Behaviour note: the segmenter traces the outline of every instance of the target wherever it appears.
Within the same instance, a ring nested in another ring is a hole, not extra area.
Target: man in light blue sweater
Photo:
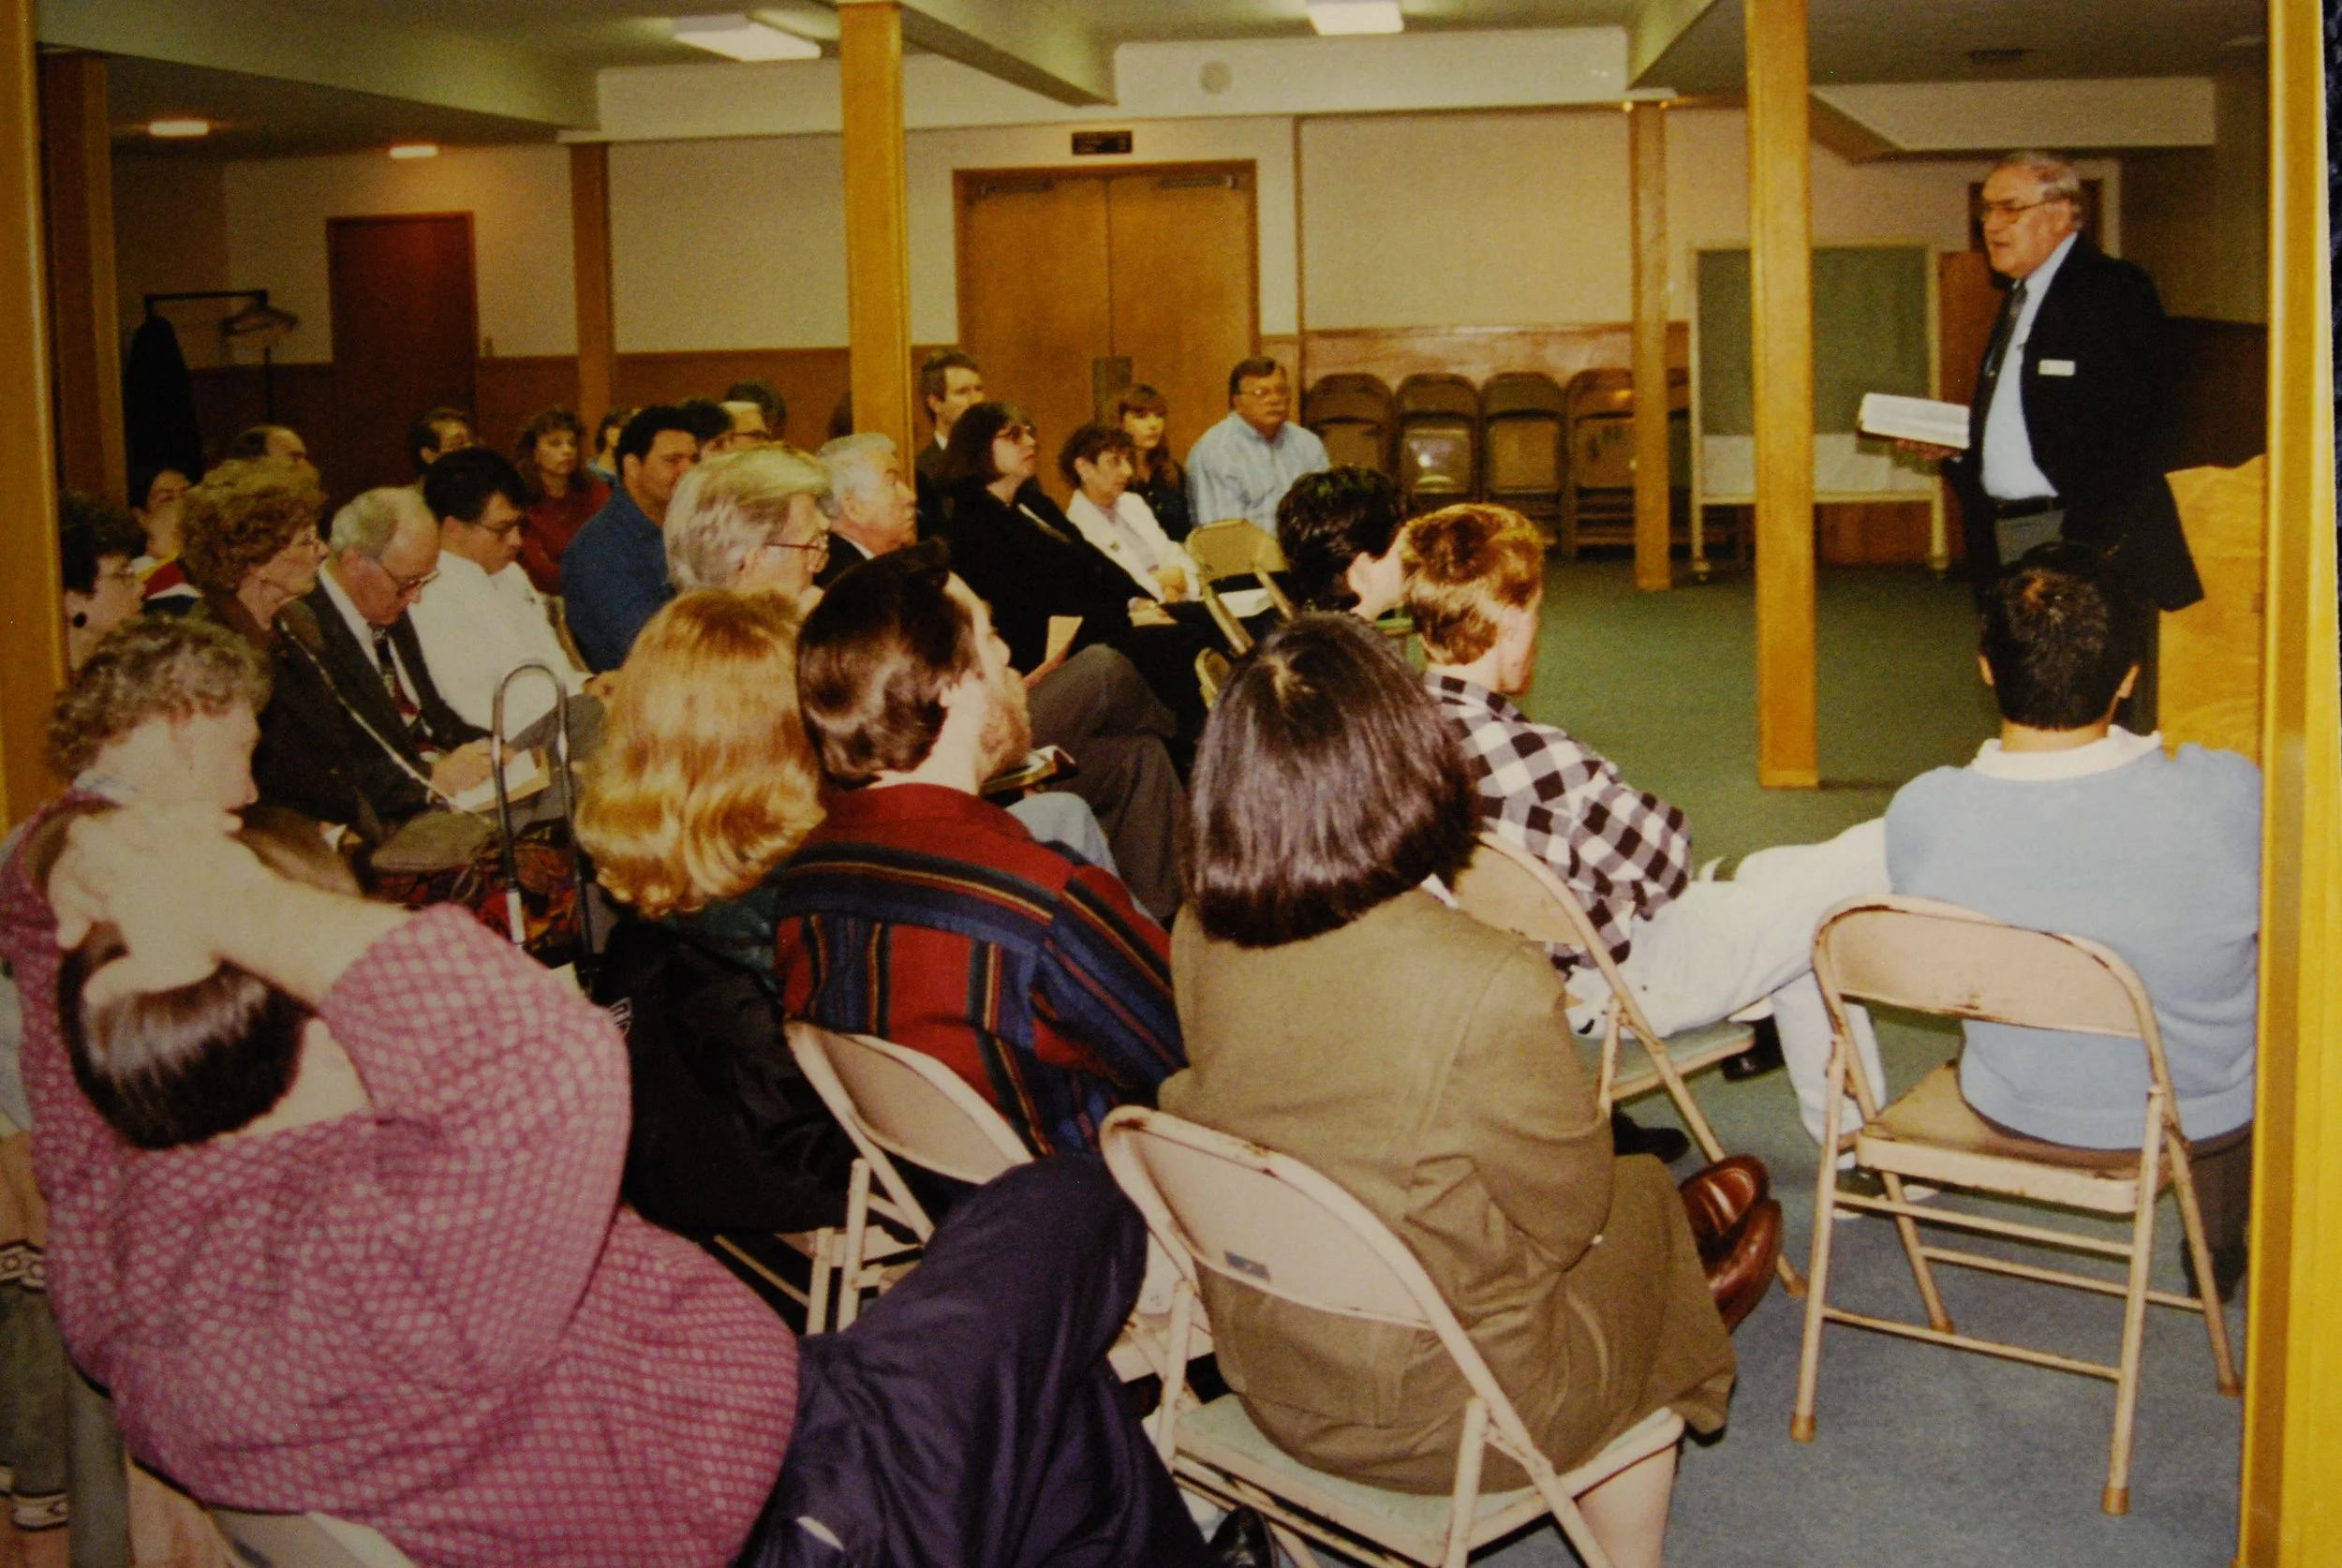
[[[2020,925],[2089,937],[2118,952],[2140,973],[2157,1010],[2224,1299],[2244,1272],[2254,1091],[2260,795],[2260,771],[2245,757],[2189,745],[2167,758],[2157,735],[2140,736],[2112,725],[2113,711],[2136,683],[2137,607],[2084,548],[2054,543],[2032,552],[1994,587],[1986,606],[1980,662],[2003,715],[2002,730],[1968,767],[1938,769],[1916,778],[1896,794],[1887,815],[1888,868],[1894,891],[1949,900]],[[2144,1053],[2136,1043],[1970,1022],[1960,1071],[1964,1096],[1989,1122],[2035,1138],[2093,1148],[2137,1147],[2149,1080]]]

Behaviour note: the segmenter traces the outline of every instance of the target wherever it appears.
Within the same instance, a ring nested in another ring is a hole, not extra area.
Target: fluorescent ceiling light
[[[151,121],[145,128],[151,137],[161,139],[188,139],[207,136],[212,129],[211,123],[206,119],[187,117],[184,118],[164,118]]]
[[[393,144],[389,149],[389,155],[393,159],[407,160],[437,157],[440,150],[437,143],[425,142]]]
[[[1403,31],[1403,20],[1399,0],[1307,0],[1307,13],[1318,35],[1338,36],[1367,34],[1394,34]]]
[[[814,59],[821,57],[820,44],[739,12],[679,17],[671,23],[674,40],[738,60],[755,62]]]

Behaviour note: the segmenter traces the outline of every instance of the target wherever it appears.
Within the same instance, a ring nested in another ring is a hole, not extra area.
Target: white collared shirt
[[[330,562],[319,572],[319,579],[331,601],[342,616],[369,663],[378,663],[375,643],[376,629],[365,617],[336,579]],[[406,701],[419,710],[421,702],[416,683],[393,645],[393,666],[397,672]]]
[[[1972,766],[1979,775],[2007,781],[2051,782],[2083,777],[2117,769],[2163,746],[2159,731],[2142,736],[2118,725],[2111,728],[2107,735],[2080,747],[2061,750],[2008,752],[1997,738],[1984,741]]]
[[[563,692],[572,696],[583,690],[585,676],[572,663],[553,629],[544,601],[515,562],[492,576],[477,564],[452,552],[441,553],[437,575],[408,612],[435,682],[449,703],[465,721],[486,729],[491,722],[496,687],[513,670],[528,662],[545,662],[560,676]],[[541,677],[515,682],[507,697],[507,735],[518,733],[552,710],[555,693]]]
[[[2056,488],[2036,464],[2023,409],[2023,352],[2038,310],[2060,267],[2080,235],[2070,233],[2023,282],[2025,296],[2009,334],[1985,421],[1980,468],[1981,484],[1988,495],[2001,501],[2016,501],[2054,496]]]
[[[1077,488],[1066,511],[1082,537],[1124,570],[1146,595],[1159,600],[1165,597],[1154,572],[1165,567],[1179,570],[1185,583],[1184,597],[1193,600],[1200,592],[1194,561],[1166,536],[1144,497],[1126,488],[1110,515]]]

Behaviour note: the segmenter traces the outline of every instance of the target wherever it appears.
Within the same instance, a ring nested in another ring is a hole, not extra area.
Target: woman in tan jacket
[[[1164,1110],[1297,1157],[1346,1189],[1386,1222],[1423,1263],[1556,1468],[1575,1466],[1661,1405],[1704,1433],[1721,1427],[1736,1365],[1684,1208],[1664,1166],[1650,1157],[1617,1158],[1565,1023],[1564,986],[1541,951],[1462,914],[1419,884],[1451,876],[1471,854],[1477,815],[1461,755],[1416,678],[1379,636],[1349,616],[1306,616],[1268,638],[1216,707],[1193,772],[1186,904],[1173,936],[1174,982],[1192,1067],[1161,1086]],[[1402,1490],[1443,1493],[1451,1486],[1467,1387],[1433,1338],[1391,1326],[1334,1318],[1230,1287],[1208,1274],[1203,1282],[1221,1368],[1263,1432],[1297,1457],[1326,1472]],[[1580,1500],[1590,1525],[1619,1564],[1658,1563],[1675,1459],[1671,1450],[1630,1469]],[[1491,1452],[1482,1484],[1491,1490],[1526,1484],[1517,1465]]]

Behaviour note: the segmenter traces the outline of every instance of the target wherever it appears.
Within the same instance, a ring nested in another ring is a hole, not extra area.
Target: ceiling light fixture
[[[146,129],[151,137],[161,139],[190,139],[207,136],[212,128],[211,123],[203,118],[184,117],[180,118],[158,118],[148,123]]]
[[[761,62],[818,59],[822,53],[819,43],[757,20],[742,12],[677,17],[671,24],[674,40],[739,61]]]
[[[430,142],[410,142],[392,145],[388,150],[390,158],[401,160],[422,159],[436,157],[440,150],[437,144]]]
[[[1320,36],[1342,36],[1401,33],[1404,24],[1399,0],[1306,0],[1306,8],[1312,26]]]

